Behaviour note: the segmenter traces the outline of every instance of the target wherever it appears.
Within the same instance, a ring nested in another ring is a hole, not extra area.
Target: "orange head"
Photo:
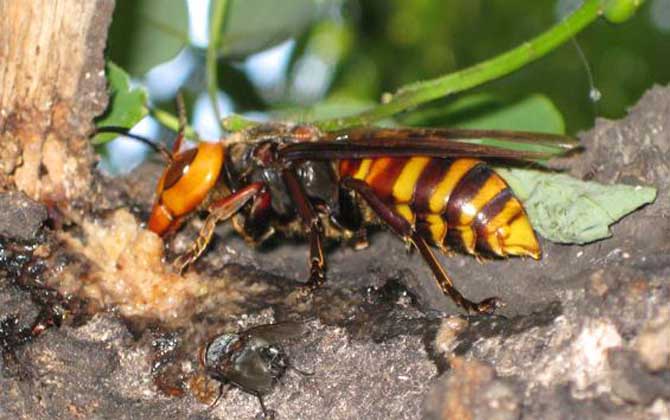
[[[156,190],[156,198],[148,224],[150,230],[160,235],[177,228],[182,218],[196,209],[205,199],[210,191],[215,185],[224,162],[224,146],[221,142],[211,143],[202,142],[195,148],[174,155],[173,159],[161,177]]]

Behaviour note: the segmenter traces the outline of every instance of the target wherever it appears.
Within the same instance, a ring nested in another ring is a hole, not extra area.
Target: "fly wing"
[[[251,357],[244,360],[239,361],[236,367],[225,372],[225,380],[229,383],[240,388],[249,393],[256,395],[263,395],[268,394],[272,391],[276,378],[269,373],[262,363],[263,361],[255,357]]]
[[[578,142],[567,136],[543,133],[497,130],[438,129],[416,128],[360,128],[348,131],[328,133],[318,142],[300,142],[289,144],[280,149],[279,155],[287,160],[323,160],[368,158],[385,156],[390,157],[425,156],[446,158],[455,157],[495,158],[517,160],[530,160],[545,159],[563,154],[578,147]],[[544,146],[547,150],[518,150],[470,142],[478,139],[488,139],[505,140],[517,144]]]
[[[273,324],[269,324],[257,326],[244,331],[244,334],[263,339],[270,343],[280,343],[283,341],[299,337],[305,332],[305,327],[304,323],[289,321]]]

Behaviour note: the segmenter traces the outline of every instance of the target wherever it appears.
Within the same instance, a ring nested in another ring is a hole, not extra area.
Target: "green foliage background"
[[[275,0],[214,0],[209,10],[210,46],[189,45],[185,3],[180,0],[119,0],[110,34],[110,58],[121,66],[109,65],[113,102],[100,124],[129,126],[147,113],[174,130],[177,125],[170,97],[149,104],[142,88],[133,87],[125,69],[138,81],[154,65],[167,60],[185,47],[196,62],[181,89],[191,110],[195,96],[207,92],[212,104],[220,91],[232,98],[234,112],[261,111],[270,119],[315,120],[322,130],[369,123],[542,131],[553,133],[571,132],[592,126],[595,116],[620,117],[651,84],[670,81],[670,67],[663,62],[670,47],[670,35],[653,28],[651,12],[670,0],[653,0],[634,15],[643,0],[536,0],[282,0],[281,5]],[[498,168],[524,203],[535,228],[542,236],[558,242],[585,243],[609,236],[608,225],[656,197],[656,189],[623,185],[603,186],[536,169]],[[257,86],[240,63],[251,54],[289,39],[296,41],[284,73],[272,86]],[[595,103],[589,99],[591,75],[581,59],[582,53],[591,64],[596,87],[602,92],[602,101]],[[250,124],[239,116],[220,123],[222,129]],[[551,51],[572,33],[578,33],[581,50],[569,42]],[[312,90],[303,87],[319,79],[318,73],[327,75],[327,84]],[[369,109],[379,103],[371,112],[345,121],[337,118]],[[490,83],[479,84],[524,65],[521,69]],[[513,148],[532,151],[538,145],[514,144]],[[529,65],[545,51],[551,54]],[[554,144],[550,155],[563,150]],[[102,144],[109,138],[97,137],[94,141]],[[561,18],[577,9],[568,19]]]
[[[522,43],[553,25],[577,1],[533,0],[282,0],[280,9],[276,0],[231,0],[227,17],[228,35],[223,35],[218,76],[220,86],[236,103],[236,111],[289,109],[320,102],[324,97],[302,97],[292,88],[303,75],[299,70],[300,59],[309,55],[316,56],[333,67],[334,77],[324,96],[352,102],[368,103],[377,102],[383,93],[394,91],[402,85],[452,72],[491,57]],[[579,34],[578,40],[592,68],[597,88],[602,92],[602,100],[595,104],[590,101],[588,77],[574,45],[568,43],[547,57],[500,80],[485,85],[474,91],[492,93],[502,102],[515,102],[532,94],[545,93],[564,115],[568,133],[593,126],[594,116],[619,117],[654,83],[668,84],[670,72],[666,57],[670,47],[670,30],[664,32],[654,27],[651,17],[655,4],[666,0],[649,0],[633,18],[618,26],[600,19]],[[110,58],[136,77],[147,70],[151,61],[168,60],[187,40],[186,3],[180,0],[119,0],[110,36]],[[271,45],[293,34],[296,43],[286,75],[287,85],[269,95],[259,91],[237,65],[249,53]],[[201,66],[190,77],[187,88],[194,92],[205,89]],[[204,61],[204,51],[195,47],[196,55]],[[440,118],[432,118],[431,124],[441,124]],[[170,108],[173,101],[169,98],[163,105]]]
[[[342,89],[373,98],[411,81],[429,78],[474,64],[524,42],[557,22],[558,1],[552,0],[437,0],[406,1],[402,0],[368,0],[359,2],[361,19],[354,22],[353,31],[355,39],[351,54],[342,65],[341,77],[337,80],[334,89]],[[584,30],[577,38],[593,71],[596,85],[602,93],[602,100],[595,105],[589,100],[588,78],[575,46],[568,43],[538,62],[529,65],[505,78],[480,87],[477,91],[493,92],[505,100],[514,101],[533,93],[545,93],[564,115],[569,133],[592,126],[595,115],[618,118],[654,83],[669,83],[670,67],[667,62],[667,53],[670,49],[670,32],[663,33],[653,27],[650,17],[652,1],[648,1],[632,19],[618,26],[601,19]],[[352,73],[367,74],[368,78],[361,80],[346,77]]]

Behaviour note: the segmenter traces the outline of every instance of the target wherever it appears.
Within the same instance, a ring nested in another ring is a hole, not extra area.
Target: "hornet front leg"
[[[211,204],[208,209],[209,213],[202,228],[200,229],[198,237],[193,243],[188,251],[178,257],[173,263],[174,268],[181,273],[202,254],[212,238],[217,223],[228,219],[238,212],[242,207],[258,195],[264,188],[264,183],[257,182],[249,185]]]

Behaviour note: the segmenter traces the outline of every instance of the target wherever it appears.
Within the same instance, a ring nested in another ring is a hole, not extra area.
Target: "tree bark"
[[[0,0],[0,118],[0,189],[19,189],[35,199],[47,200],[58,205],[66,205],[84,197],[90,188],[95,157],[87,137],[93,128],[92,119],[105,110],[108,100],[104,70],[104,49],[115,0]]]

